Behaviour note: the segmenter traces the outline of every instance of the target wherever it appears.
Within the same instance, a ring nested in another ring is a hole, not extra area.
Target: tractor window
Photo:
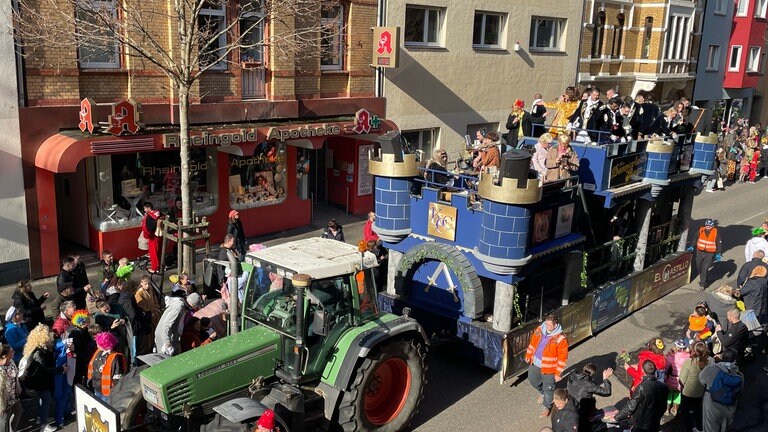
[[[280,276],[273,272],[266,271],[262,268],[255,268],[246,299],[246,316],[251,319],[275,329],[291,337],[295,336],[295,317],[296,299],[295,290],[290,279]]]
[[[378,315],[378,309],[376,300],[377,298],[375,284],[373,278],[373,274],[371,269],[360,271],[355,274],[355,283],[357,287],[357,292],[359,300],[360,320],[365,321]]]

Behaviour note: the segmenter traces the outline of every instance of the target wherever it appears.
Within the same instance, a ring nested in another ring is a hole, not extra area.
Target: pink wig
[[[114,349],[118,344],[118,340],[116,336],[109,332],[102,332],[97,334],[94,338],[96,342],[98,348],[106,351],[110,351]]]

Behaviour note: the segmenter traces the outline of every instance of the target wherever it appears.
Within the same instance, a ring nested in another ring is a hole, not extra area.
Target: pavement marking
[[[734,223],[734,225],[737,225],[752,219],[763,215],[765,214],[765,211],[759,213],[744,219]]]

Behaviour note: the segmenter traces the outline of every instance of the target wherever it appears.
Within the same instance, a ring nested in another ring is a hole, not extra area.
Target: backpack
[[[710,394],[710,396],[713,401],[723,405],[730,406],[735,405],[739,394],[741,390],[742,378],[738,375],[732,375],[720,369],[719,370],[712,384],[707,390]]]

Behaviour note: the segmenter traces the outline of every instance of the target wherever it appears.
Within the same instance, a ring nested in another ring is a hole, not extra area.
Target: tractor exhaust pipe
[[[301,377],[302,361],[302,356],[304,345],[303,339],[304,317],[304,303],[305,291],[310,284],[311,280],[311,276],[304,274],[297,274],[292,277],[292,283],[296,290],[296,341],[294,349],[295,358],[294,365],[292,372],[292,377],[297,380]]]

